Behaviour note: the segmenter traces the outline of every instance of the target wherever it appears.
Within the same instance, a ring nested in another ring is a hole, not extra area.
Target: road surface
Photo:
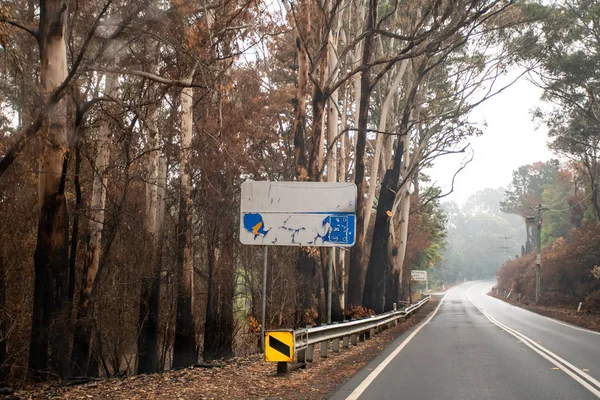
[[[600,334],[550,319],[506,303],[486,295],[494,284],[493,280],[464,283],[450,290],[442,300],[437,310],[421,324],[399,338],[380,355],[359,372],[333,395],[332,399],[492,399],[600,399]]]

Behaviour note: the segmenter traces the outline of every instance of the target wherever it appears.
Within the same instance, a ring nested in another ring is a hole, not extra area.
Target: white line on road
[[[473,301],[469,294],[472,289],[481,285],[476,285],[467,290],[466,295],[469,300],[488,320],[523,342],[524,344],[549,361],[587,389],[597,397],[600,398],[600,382],[595,379],[585,372],[582,372],[575,366],[534,341],[528,337],[511,328],[495,319],[491,314],[486,311]],[[586,382],[583,378],[587,379],[590,383]],[[597,387],[592,386],[591,383]]]
[[[545,316],[529,310],[519,307],[513,305],[509,303],[505,302],[500,299],[496,298],[492,296],[488,296],[494,299],[502,302],[508,305],[536,315],[557,324],[576,330],[596,335],[600,335],[600,332],[594,331],[587,329],[579,327],[566,323],[560,321],[550,317]],[[485,287],[480,294],[487,295]],[[489,286],[493,286],[492,282]]]
[[[451,288],[444,296],[429,318],[420,324],[403,342],[370,373],[355,389],[345,400],[356,400],[367,388],[383,370],[417,334],[422,328],[432,320],[440,308],[446,297],[455,288]]]

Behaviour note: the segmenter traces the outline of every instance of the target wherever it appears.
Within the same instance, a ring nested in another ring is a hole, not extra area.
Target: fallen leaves
[[[22,399],[41,400],[51,398],[74,399],[106,399],[117,400],[160,399],[171,400],[222,399],[228,400],[243,399],[321,399],[333,392],[398,336],[424,318],[433,309],[437,302],[432,300],[408,320],[401,323],[396,327],[385,331],[369,340],[336,353],[330,351],[328,358],[322,359],[317,356],[320,352],[315,348],[315,362],[308,365],[307,369],[299,369],[283,376],[276,376],[276,364],[264,362],[263,355],[256,355],[231,359],[220,368],[191,368],[155,374],[133,376],[122,379],[114,378],[97,381],[77,386],[59,386],[51,384],[38,385],[14,393]]]

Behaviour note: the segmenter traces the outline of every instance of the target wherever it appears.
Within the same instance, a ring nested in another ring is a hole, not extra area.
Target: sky
[[[486,187],[494,188],[507,187],[512,178],[512,171],[523,165],[539,161],[545,161],[556,157],[547,147],[548,140],[546,127],[533,121],[531,113],[534,108],[542,104],[540,98],[541,90],[523,78],[503,92],[481,104],[471,113],[470,121],[479,123],[484,132],[482,136],[468,139],[474,151],[474,159],[455,178],[453,192],[441,201],[452,200],[460,204],[464,203],[470,195]],[[432,169],[424,171],[430,175],[435,185],[441,187],[446,194],[450,189],[454,173],[458,170],[465,155],[449,155],[436,160]],[[482,126],[485,121],[488,126]]]

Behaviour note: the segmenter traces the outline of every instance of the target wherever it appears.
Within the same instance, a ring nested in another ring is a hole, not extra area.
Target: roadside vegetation
[[[598,60],[600,56],[600,38],[599,31],[600,11],[594,2],[568,1],[544,4],[530,2],[523,5],[521,9],[535,21],[522,31],[520,37],[514,44],[520,48],[520,62],[530,69],[530,80],[543,90],[544,104],[533,114],[537,120],[549,128],[550,147],[562,160],[523,166],[513,173],[513,180],[505,195],[503,210],[525,217],[536,216],[535,208],[542,204],[542,225],[541,304],[554,306],[565,305],[574,309],[583,301],[583,311],[600,312],[600,277],[598,272],[600,263],[600,208],[598,185],[600,181],[599,132],[600,124]],[[508,263],[498,271],[498,291],[512,294],[527,304],[535,299],[535,221],[527,226],[528,238],[523,257]]]

